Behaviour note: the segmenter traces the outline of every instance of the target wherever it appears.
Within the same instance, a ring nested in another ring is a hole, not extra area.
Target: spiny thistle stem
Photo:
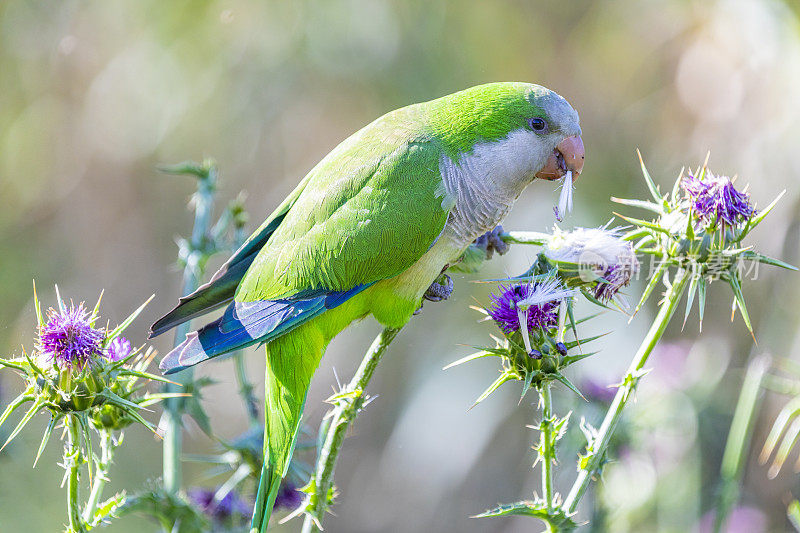
[[[211,162],[204,162],[204,165],[186,164],[164,170],[174,174],[191,174],[197,177],[197,190],[192,200],[195,212],[195,218],[188,253],[185,259],[182,294],[187,295],[197,289],[203,272],[206,255],[206,237],[212,225],[212,216],[217,177],[216,166]],[[163,481],[165,490],[171,494],[176,494],[180,489],[182,481],[182,468],[180,459],[182,452],[182,422],[183,402],[180,397],[167,400],[164,413],[165,421],[165,431],[163,447]],[[173,378],[179,385],[168,384],[165,389],[169,393],[178,393],[187,384],[193,382],[193,372],[188,368]],[[190,322],[186,322],[175,329],[174,347],[178,346],[190,331]]]
[[[376,368],[387,348],[400,330],[386,327],[374,340],[350,382],[337,396],[324,442],[317,459],[314,478],[314,515],[321,522],[329,503],[328,496],[333,486],[333,477],[336,463],[346,432],[362,407],[366,398],[364,392],[370,381]],[[307,514],[304,521],[302,533],[310,533],[320,530],[312,517]]]
[[[643,375],[642,370],[655,346],[660,339],[673,315],[690,279],[690,271],[680,268],[676,273],[660,307],[656,318],[632,360],[627,373],[614,398],[598,431],[597,437],[590,445],[590,456],[585,468],[581,469],[564,503],[563,507],[567,513],[573,513],[596,473],[603,464],[607,447],[624,408],[633,395],[640,379]]]
[[[550,384],[546,381],[541,385],[540,392],[540,398],[542,406],[542,420],[540,426],[540,430],[542,434],[541,450],[542,474],[542,490],[548,514],[552,513],[553,505],[553,484],[552,473],[553,463],[555,458],[554,441],[552,433],[552,399],[551,395]]]
[[[80,513],[79,490],[79,470],[83,459],[81,450],[80,437],[80,428],[76,415],[71,414],[66,417],[65,423],[67,427],[67,444],[65,450],[64,465],[67,470],[67,507],[69,519],[70,533],[84,533],[86,529]]]
[[[542,410],[542,419],[539,427],[541,434],[539,454],[539,459],[542,463],[542,492],[548,516],[552,516],[554,509],[553,472],[556,461],[556,453],[555,449],[557,438],[553,435],[555,418],[553,414],[551,388],[549,380],[544,380],[538,388]],[[557,338],[559,342],[563,342],[566,329],[566,322],[567,308],[563,300],[559,305],[558,317],[559,321]],[[558,530],[550,521],[545,521],[546,531],[551,532]]]
[[[717,498],[714,528],[715,533],[722,531],[729,514],[739,496],[739,484],[743,473],[751,436],[754,418],[761,395],[761,383],[770,365],[770,356],[762,355],[751,360],[746,373],[729,432],[721,464],[721,484]]]
[[[100,437],[101,457],[96,463],[96,473],[89,497],[84,511],[83,518],[87,523],[92,523],[94,514],[101,499],[104,488],[109,478],[109,471],[113,458],[113,453],[115,447],[112,436],[112,430],[108,429],[104,429],[100,431]]]

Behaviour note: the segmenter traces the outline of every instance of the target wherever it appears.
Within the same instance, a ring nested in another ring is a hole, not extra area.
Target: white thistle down
[[[608,229],[606,225],[598,228],[576,228],[571,231],[564,231],[556,226],[545,247],[545,253],[550,259],[574,263],[598,263],[613,264],[618,262],[619,258],[629,255],[632,251],[630,242],[620,240],[621,228]]]
[[[561,192],[558,207],[554,209],[556,218],[559,222],[563,220],[564,216],[568,213],[572,211],[573,201],[573,189],[574,191],[573,182],[572,171],[567,171],[563,179],[561,186]]]
[[[621,228],[608,229],[607,225],[599,228],[578,228],[572,231],[563,231],[556,227],[544,250],[545,255],[552,260],[576,264],[580,266],[580,279],[584,282],[593,282],[601,278],[606,281],[598,283],[595,289],[595,296],[599,299],[608,300],[615,296],[622,307],[627,308],[627,304],[618,292],[621,287],[626,286],[639,270],[639,264],[631,242],[620,239]]]
[[[562,301],[575,295],[577,291],[573,289],[568,289],[563,287],[557,278],[550,278],[535,285],[532,291],[528,296],[517,303],[517,311],[524,344],[529,354],[532,351],[527,324],[528,310],[531,306],[540,306],[549,303]]]

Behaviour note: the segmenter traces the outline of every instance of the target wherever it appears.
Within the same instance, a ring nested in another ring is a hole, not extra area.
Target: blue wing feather
[[[265,343],[291,330],[327,310],[335,308],[370,286],[371,284],[357,286],[346,291],[305,291],[290,298],[274,300],[264,300],[249,302],[232,302],[226,309],[222,317],[187,335],[186,339],[163,358],[159,366],[165,374],[174,373],[214,357],[258,343]]]

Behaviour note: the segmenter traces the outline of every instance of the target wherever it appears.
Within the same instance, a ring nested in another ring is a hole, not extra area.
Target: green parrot
[[[215,274],[210,281],[179,301],[176,307],[152,326],[151,338],[179,324],[225,306],[224,315],[191,334],[161,361],[160,367],[167,375],[254,343],[266,345],[264,465],[251,532],[265,532],[277,493],[291,459],[310,381],[329,342],[350,324],[371,314],[385,327],[401,328],[419,308],[430,287],[433,300],[446,297],[450,289],[434,283],[447,268],[457,263],[472,242],[501,223],[524,188],[536,178],[553,180],[583,170],[584,153],[578,114],[563,97],[544,87],[528,83],[502,82],[477,86],[424,103],[407,106],[384,115],[346,139],[315,166],[283,202]]]

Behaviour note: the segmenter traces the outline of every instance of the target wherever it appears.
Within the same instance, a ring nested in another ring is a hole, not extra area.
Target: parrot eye
[[[535,132],[540,133],[545,133],[548,129],[546,121],[542,118],[536,117],[537,118],[532,118],[528,120],[529,127]]]

